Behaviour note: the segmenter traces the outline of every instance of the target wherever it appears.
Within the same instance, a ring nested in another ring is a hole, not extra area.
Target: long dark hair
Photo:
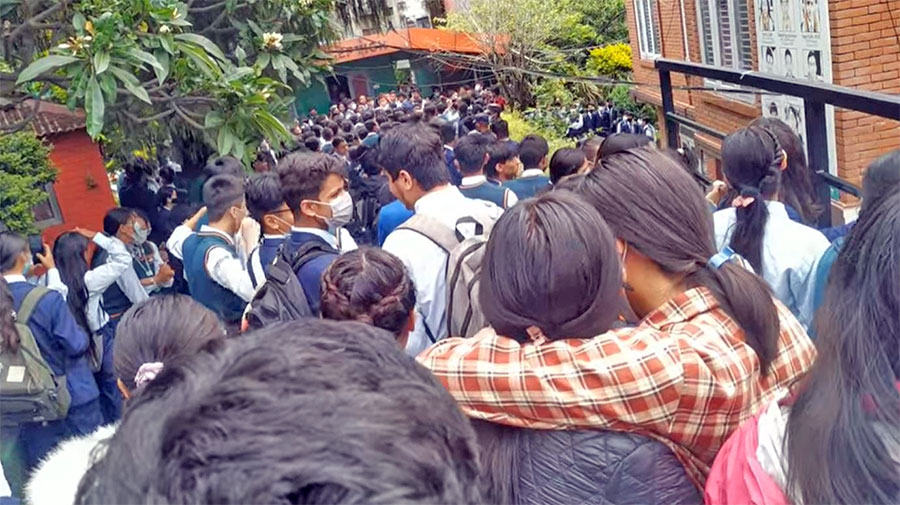
[[[13,296],[5,280],[0,276],[0,349],[16,352],[18,348],[18,333],[15,324],[15,312]]]
[[[900,190],[896,189],[869,206],[860,216],[831,271],[824,304],[816,322],[819,356],[793,406],[787,424],[788,491],[797,503],[898,503],[900,499],[899,461],[896,452],[900,444],[900,392],[897,385],[900,378],[900,248]]]
[[[598,212],[574,194],[567,191],[552,191],[536,198],[524,200],[502,215],[494,227],[487,244],[483,261],[480,285],[480,303],[486,319],[498,333],[524,342],[531,338],[528,329],[536,326],[548,338],[591,337],[607,331],[623,306],[619,292],[621,288],[621,269],[613,235]]]
[[[67,304],[76,321],[89,335],[91,331],[88,325],[86,313],[88,294],[84,281],[85,274],[89,269],[84,255],[89,243],[88,239],[76,232],[68,232],[59,236],[54,243],[53,254],[56,265],[62,281],[68,288],[68,293],[66,299]]]
[[[762,374],[767,374],[769,364],[776,354],[780,328],[778,316],[769,288],[762,279],[730,261],[717,269],[707,267],[708,260],[716,253],[712,220],[701,189],[677,161],[653,147],[643,147],[625,151],[601,160],[601,166],[587,175],[581,189],[583,197],[603,215],[615,235],[655,263],[667,273],[683,275],[685,284],[690,287],[703,286],[709,289],[729,316],[733,318],[744,332],[747,343],[758,355]]]
[[[784,150],[787,157],[787,168],[782,175],[780,200],[797,211],[805,223],[812,226],[823,211],[823,206],[818,201],[813,178],[814,170],[808,166],[807,159],[801,139],[787,124],[777,118],[761,117],[752,122],[750,126],[756,126],[764,129],[774,135],[780,147]],[[825,169],[828,167],[819,167]]]
[[[768,213],[765,199],[773,197],[780,187],[781,169],[784,153],[773,134],[759,127],[749,127],[730,134],[723,140],[722,151],[723,170],[732,188],[742,197],[755,199],[749,205],[735,208],[736,218],[731,237],[730,247],[736,252],[746,258],[757,272],[762,272],[762,245]]]

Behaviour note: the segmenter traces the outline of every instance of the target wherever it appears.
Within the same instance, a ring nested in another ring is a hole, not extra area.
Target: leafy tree
[[[26,234],[35,233],[33,207],[49,198],[43,186],[56,180],[56,171],[49,159],[50,147],[43,144],[30,130],[0,136],[0,219],[10,230]]]
[[[124,148],[140,148],[130,139],[144,139],[147,132],[155,132],[150,138],[185,136],[204,140],[222,155],[230,154],[248,161],[262,138],[277,146],[291,138],[282,121],[296,88],[304,87],[327,70],[328,57],[317,48],[340,36],[333,13],[342,18],[366,12],[385,12],[384,0],[349,0],[336,5],[334,0],[147,0],[1,0],[0,13],[9,24],[3,33],[0,56],[10,70],[0,69],[0,96],[11,102],[33,95],[45,96],[55,84],[65,90],[65,102],[71,107],[84,107],[87,117],[87,130],[91,137],[103,139],[106,135],[125,139]]]

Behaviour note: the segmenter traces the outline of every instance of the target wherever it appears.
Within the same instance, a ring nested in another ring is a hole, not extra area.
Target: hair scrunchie
[[[149,363],[145,363],[140,366],[134,378],[135,387],[139,388],[155,379],[158,374],[163,370],[164,366],[163,362],[153,362]]]

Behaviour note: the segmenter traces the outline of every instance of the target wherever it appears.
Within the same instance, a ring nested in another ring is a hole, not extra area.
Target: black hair
[[[364,125],[368,133],[369,132],[374,132],[376,128],[377,124],[374,120],[370,119],[366,121],[365,121]]]
[[[763,272],[762,254],[765,225],[768,219],[768,211],[765,199],[773,197],[780,187],[781,167],[784,157],[784,153],[773,135],[763,128],[751,126],[737,131],[725,137],[722,144],[722,154],[723,170],[731,187],[741,196],[755,199],[748,206],[735,208],[736,220],[732,232],[730,246],[733,250],[747,259],[756,272]]]
[[[485,135],[479,134],[472,134],[462,137],[454,148],[454,157],[458,164],[460,172],[464,175],[480,174],[483,170],[485,165],[485,157],[492,142],[492,139]]]
[[[354,133],[357,139],[361,141],[365,139],[368,135],[369,131],[364,127],[366,126],[360,126],[355,129]]]
[[[15,312],[14,299],[4,278],[0,276],[0,351],[6,351],[17,352],[19,343],[18,331],[15,326]]]
[[[233,157],[229,156],[223,156],[210,161],[204,168],[203,172],[205,177],[208,178],[218,175],[231,175],[237,177],[243,177],[244,173],[243,166],[240,161]]]
[[[580,149],[572,148],[561,148],[554,153],[550,161],[549,169],[551,182],[555,184],[564,178],[578,173],[586,161],[585,153]]]
[[[824,303],[816,319],[818,356],[790,411],[786,428],[787,489],[793,503],[841,503],[896,504],[900,495],[896,449],[900,444],[900,395],[897,388],[900,378],[900,292],[897,285],[900,271],[900,190],[894,187],[889,193],[878,199],[863,213],[849,235],[830,273]]]
[[[28,241],[21,235],[17,233],[9,231],[0,232],[0,272],[4,272],[12,269],[21,253],[28,250]]]
[[[403,263],[396,256],[377,248],[364,246],[356,250],[343,254],[332,263],[322,276],[321,289],[321,305],[322,317],[333,320],[355,320],[386,330],[399,337],[406,327],[411,312],[415,306],[416,294],[414,285]]]
[[[342,136],[338,135],[339,136],[335,136],[332,142],[332,147],[337,148],[341,145],[347,143],[346,139]]]
[[[90,269],[84,256],[90,242],[87,238],[76,232],[66,232],[58,237],[54,243],[52,254],[61,280],[68,288],[66,299],[67,304],[75,320],[88,335],[92,333],[87,321],[86,312],[88,293],[84,280],[85,274]]]
[[[320,149],[320,141],[318,137],[314,136],[311,136],[304,139],[303,143],[306,148],[310,151],[314,152],[318,152]]]
[[[519,151],[514,143],[507,141],[496,141],[490,145],[488,150],[489,158],[485,170],[485,174],[490,178],[497,178],[496,164],[504,163],[517,156]]]
[[[861,212],[865,212],[870,205],[878,200],[885,194],[896,190],[900,183],[900,148],[883,155],[871,163],[863,176],[862,185],[862,195]]]
[[[448,121],[442,121],[440,127],[440,131],[441,141],[445,144],[449,144],[457,139],[457,128],[456,124]]]
[[[104,215],[103,222],[103,232],[110,236],[115,236],[118,232],[120,227],[126,224],[135,214],[133,209],[121,207],[116,207],[111,209]]]
[[[601,166],[586,175],[580,188],[582,196],[602,214],[615,236],[656,264],[665,272],[682,276],[688,288],[703,286],[710,290],[722,308],[744,332],[746,342],[759,357],[761,374],[767,375],[770,361],[776,356],[780,327],[779,317],[769,287],[761,278],[732,262],[727,262],[717,269],[708,268],[708,261],[716,252],[713,221],[702,190],[676,160],[651,146],[621,152],[600,160]]]
[[[491,131],[499,138],[505,139],[509,137],[508,121],[501,119],[494,122],[491,126]]]
[[[436,106],[430,103],[423,106],[423,113],[426,118],[426,119],[430,120],[432,118],[436,115]]]
[[[331,141],[334,137],[334,131],[329,127],[325,127],[322,131],[322,139],[326,141]]]
[[[159,176],[163,186],[173,184],[175,178],[175,174],[174,169],[167,165],[162,165],[159,169]]]
[[[323,127],[318,124],[314,124],[311,128],[311,130],[314,134],[317,137],[321,137],[322,132],[322,128]]]
[[[584,141],[580,148],[584,151],[585,157],[592,165],[596,164],[601,145],[604,141],[604,138],[597,136],[592,136]]]
[[[823,206],[818,201],[814,181],[814,170],[807,165],[807,159],[803,144],[801,140],[786,123],[776,118],[769,118],[765,117],[756,119],[750,125],[762,128],[774,136],[780,148],[784,150],[787,157],[787,169],[781,174],[781,183],[780,200],[798,212],[805,223],[812,226],[823,211]]]
[[[261,224],[264,216],[279,209],[284,204],[284,200],[278,175],[273,172],[267,172],[250,178],[245,194],[247,207],[251,217]]]
[[[298,152],[286,156],[279,162],[277,170],[283,198],[291,210],[296,214],[303,200],[317,200],[318,196],[327,177],[332,174],[346,176],[342,161],[337,157],[319,153],[306,153]]]
[[[413,124],[403,124],[381,135],[377,151],[378,164],[382,166],[392,179],[396,179],[399,175],[401,170],[406,171],[419,185],[425,191],[449,182],[449,176],[444,159],[442,145],[438,134],[431,128],[426,128]]]
[[[481,503],[480,469],[473,430],[449,393],[428,370],[402,351],[388,332],[362,323],[311,319],[277,324],[231,339],[221,340],[179,366],[167,367],[134,399],[122,421],[96,461],[82,479],[74,502],[80,505],[99,503],[216,503],[221,504],[272,503],[336,504],[345,503]]]
[[[341,130],[345,133],[351,133],[353,129],[353,124],[351,121],[347,120],[343,120],[340,126]]]
[[[370,110],[366,110],[362,112],[361,117],[363,123],[367,123],[372,120],[374,119],[374,112]]]
[[[630,149],[641,147],[652,143],[651,139],[645,135],[624,133],[616,133],[606,137],[601,144],[598,152],[598,156],[601,160],[605,157]]]
[[[547,338],[592,337],[608,330],[623,306],[619,293],[621,286],[621,269],[613,235],[598,212],[574,194],[563,191],[554,191],[518,203],[503,214],[494,226],[487,244],[482,267],[479,300],[486,319],[499,334],[524,342],[529,339],[529,327],[538,327]]]
[[[207,308],[185,295],[175,294],[171,295],[154,296],[143,302],[128,309],[123,316],[117,328],[113,351],[114,367],[117,376],[132,394],[138,388],[134,381],[141,364],[160,362],[165,366],[174,366],[197,353],[211,341],[224,338],[225,330],[217,316]]]
[[[526,169],[539,167],[541,160],[547,156],[549,152],[549,146],[546,140],[539,135],[533,134],[529,134],[523,138],[519,146],[519,157],[521,161]]]
[[[228,175],[219,175],[211,178],[203,184],[202,195],[203,202],[206,207],[210,222],[215,222],[221,220],[231,207],[239,206],[244,199],[244,193],[243,182],[241,178]]]

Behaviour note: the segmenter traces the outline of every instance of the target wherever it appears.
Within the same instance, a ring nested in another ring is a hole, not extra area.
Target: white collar
[[[449,151],[454,151],[454,148],[448,144],[444,144],[444,148],[447,149],[451,150]]]
[[[315,235],[321,238],[333,247],[337,249],[338,247],[337,238],[332,234],[326,230],[318,229],[320,228],[302,227],[292,227],[292,232],[301,233],[307,233]]]
[[[521,174],[520,178],[526,178],[530,177],[543,176],[544,174],[543,170],[536,168],[529,169],[525,169]]]
[[[201,225],[199,232],[203,233],[212,233],[217,234],[222,237],[226,239],[230,245],[234,245],[234,239],[221,230],[214,228],[208,225]]]
[[[10,284],[17,282],[27,282],[25,276],[20,274],[10,274],[3,276],[5,281]]]
[[[284,239],[286,236],[286,234],[263,234],[263,239]]]
[[[457,187],[447,184],[445,186],[434,189],[417,200],[414,205],[414,213],[427,213],[427,209],[434,208],[440,211],[444,206],[444,202],[448,199],[464,198]],[[448,205],[456,205],[455,202]]]
[[[482,174],[477,175],[467,176],[462,177],[461,182],[461,186],[470,186],[479,185],[487,181],[486,176]]]

